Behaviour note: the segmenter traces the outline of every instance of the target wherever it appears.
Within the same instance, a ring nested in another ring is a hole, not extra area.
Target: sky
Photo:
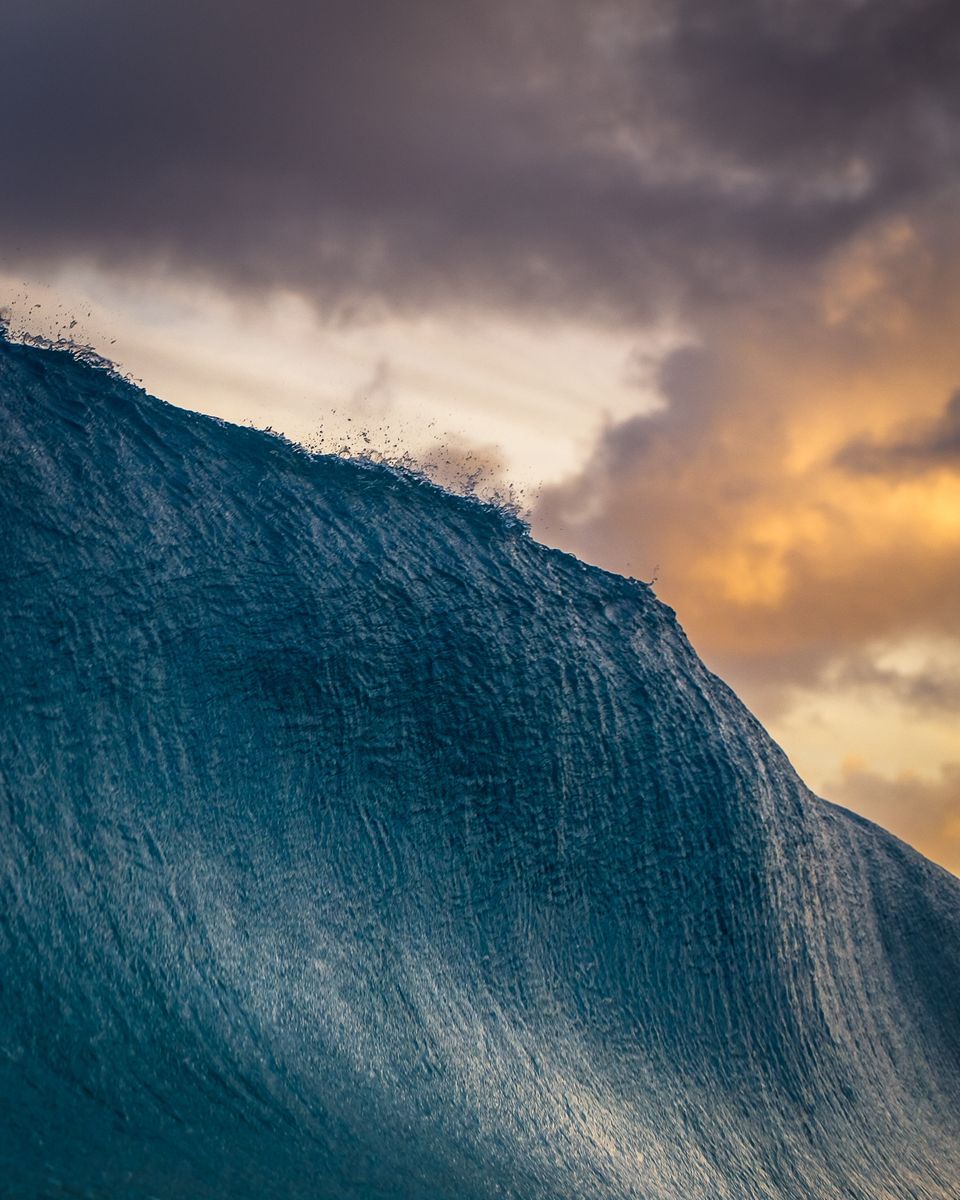
[[[10,0],[0,50],[4,185],[0,189],[0,303],[12,325],[93,344],[153,392],[188,407],[279,430],[319,448],[410,452],[440,479],[510,491],[529,509],[534,536],[614,571],[654,580],[705,660],[745,698],[816,792],[874,819],[960,874],[960,5],[953,0],[581,0],[273,0],[166,0]]]

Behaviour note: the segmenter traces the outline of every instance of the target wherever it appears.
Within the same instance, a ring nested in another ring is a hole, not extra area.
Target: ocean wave
[[[955,1197],[960,1187],[960,883],[881,830],[811,795],[763,729],[693,652],[674,615],[648,588],[537,544],[519,519],[384,466],[311,454],[281,439],[175,409],[70,353],[0,339],[2,502],[3,769],[0,807],[0,1194],[21,1197],[226,1197],[577,1200],[605,1197]]]

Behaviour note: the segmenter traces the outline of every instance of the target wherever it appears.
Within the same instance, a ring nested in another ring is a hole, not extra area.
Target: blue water
[[[692,650],[674,616],[647,588],[536,544],[516,520],[386,468],[309,455],[280,439],[174,409],[71,355],[0,341],[0,608],[3,650],[0,821],[0,1194],[13,1197],[478,1200],[951,1197],[960,1193],[960,882],[878,828],[812,796],[766,733]]]

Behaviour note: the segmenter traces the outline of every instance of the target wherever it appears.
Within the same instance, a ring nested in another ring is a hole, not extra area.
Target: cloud
[[[943,412],[937,419],[918,424],[914,422],[904,426],[892,440],[886,442],[855,440],[843,448],[838,455],[838,463],[852,470],[873,473],[896,472],[917,472],[946,467],[960,470],[960,389],[950,397]]]
[[[861,691],[896,703],[915,714],[939,713],[960,715],[960,676],[956,660],[943,663],[929,657],[910,670],[884,661],[883,649],[875,648],[835,659],[817,682],[825,690]]]
[[[740,0],[715,8],[678,0],[641,6],[607,0],[452,5],[435,0],[280,0],[269,7],[249,0],[174,0],[161,6],[36,0],[6,13],[0,79],[6,185],[0,195],[0,225],[7,264],[85,257],[116,266],[163,262],[173,271],[204,274],[226,285],[297,290],[341,317],[383,306],[419,309],[454,304],[507,306],[530,312],[575,312],[605,320],[646,321],[670,307],[685,311],[760,295],[918,195],[929,197],[956,179],[956,140],[949,134],[960,103],[960,73],[955,68],[960,13],[950,0],[803,4]]]
[[[935,778],[925,778],[914,772],[906,772],[894,778],[888,778],[871,770],[861,761],[849,760],[844,766],[841,777],[828,785],[827,793],[836,802],[865,814],[956,874],[960,874],[960,762],[946,763]]]

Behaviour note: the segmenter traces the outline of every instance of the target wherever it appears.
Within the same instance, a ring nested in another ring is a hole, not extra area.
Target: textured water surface
[[[18,1197],[465,1200],[544,1200],[844,1197],[955,1200],[960,1191],[960,882],[879,829],[812,796],[759,725],[692,651],[672,613],[646,588],[535,544],[515,520],[384,468],[310,456],[277,438],[181,412],[67,355],[0,342],[0,613],[3,655],[0,820],[0,1194]]]

